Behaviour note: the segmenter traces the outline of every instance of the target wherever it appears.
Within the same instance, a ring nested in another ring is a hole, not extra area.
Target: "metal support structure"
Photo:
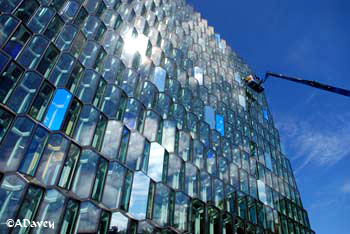
[[[263,91],[264,89],[261,85],[266,82],[268,78],[269,77],[273,77],[291,81],[294,82],[310,86],[314,88],[321,89],[330,92],[336,93],[345,96],[350,96],[350,90],[340,88],[320,83],[316,81],[301,79],[302,78],[293,77],[277,73],[269,72],[267,72],[263,80],[257,79],[259,78],[255,79],[251,76],[248,76],[245,80],[247,83],[249,87],[250,87],[254,90],[259,93]]]

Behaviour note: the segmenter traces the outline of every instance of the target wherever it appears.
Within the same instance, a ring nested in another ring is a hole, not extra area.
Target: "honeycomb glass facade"
[[[0,0],[0,233],[177,233],[210,234],[247,233],[312,234],[307,213],[302,205],[289,160],[281,152],[278,132],[275,127],[264,94],[258,94],[245,85],[243,78],[253,73],[245,63],[207,23],[203,18],[182,0]],[[53,221],[56,228],[7,226],[7,219],[27,219],[31,221]]]

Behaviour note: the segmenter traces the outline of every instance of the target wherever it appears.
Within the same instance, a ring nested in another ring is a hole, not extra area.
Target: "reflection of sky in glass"
[[[241,77],[239,73],[240,72],[236,72],[235,71],[234,76],[235,81],[237,81],[240,85],[241,83]]]
[[[164,120],[163,125],[163,131],[162,144],[167,150],[167,151],[171,153],[174,152],[175,140],[176,126],[176,122],[172,120]]]
[[[153,213],[153,220],[158,224],[161,226],[166,226],[168,222],[169,212],[169,199],[170,189],[162,183],[158,183],[156,187],[154,202]]]
[[[126,169],[117,162],[111,162],[109,165],[108,173],[107,175],[105,184],[102,199],[102,201],[107,207],[112,208],[118,208],[121,200],[122,190],[125,175]]]
[[[199,85],[203,85],[203,70],[199,67],[194,67],[194,77],[198,82]]]
[[[50,220],[50,221],[55,223],[59,223],[61,215],[62,215],[65,201],[66,201],[66,197],[64,196],[56,190],[55,189],[54,189],[47,190],[44,200],[41,203],[40,208],[36,217],[36,221],[43,221]],[[52,231],[47,231],[46,227],[41,226],[39,227],[34,229],[32,233],[34,234],[41,233],[55,233]]]
[[[69,92],[63,89],[58,89],[49,108],[45,118],[44,121],[44,125],[50,129],[53,130],[59,130],[62,122],[63,120],[72,96]]]
[[[157,181],[157,182],[162,180],[163,170],[163,165],[165,150],[161,145],[155,142],[154,141],[151,145],[150,152],[148,169],[148,173],[147,173],[153,180]]]
[[[137,219],[142,220],[140,219],[145,219],[146,215],[148,196],[150,181],[150,179],[145,175],[142,172],[138,171],[139,172],[135,172],[133,180],[132,190],[130,200],[129,213],[134,217]]]
[[[188,209],[189,199],[185,194],[181,192],[177,192],[176,194],[175,201],[175,205],[174,214],[175,212],[174,219],[174,224],[178,230],[179,229],[181,231],[185,231],[187,227],[187,213]]]
[[[123,126],[124,125],[120,122],[115,120],[109,120],[107,126],[105,134],[101,151],[102,154],[110,159],[115,159],[120,145],[120,140],[122,136]]]
[[[205,122],[207,122],[212,130],[213,129],[215,128],[215,112],[213,107],[209,106],[205,106],[204,109],[204,118]]]
[[[217,42],[220,42],[221,38],[220,40],[220,34],[215,34],[215,38]]]
[[[266,120],[269,120],[268,113],[266,109],[263,109],[263,115]]]
[[[265,153],[265,161],[266,167],[272,171],[272,167],[271,156],[269,153]]]
[[[216,129],[223,137],[224,135],[224,120],[223,116],[216,114]]]
[[[192,197],[197,195],[197,169],[195,166],[188,162],[186,162],[186,167],[185,174],[186,172],[185,181],[185,190],[189,196],[193,196]]]
[[[95,173],[96,173],[97,165],[99,157],[94,151],[90,150],[84,150],[81,155],[79,163],[72,187],[72,192],[76,193],[80,197],[84,198],[88,197],[91,189],[93,185]]]
[[[152,81],[157,87],[160,92],[163,92],[165,87],[166,73],[166,72],[163,68],[159,67],[155,67],[154,71],[154,75]]]
[[[119,212],[114,212],[116,213],[112,213],[112,215],[110,225],[110,229],[114,230],[115,226],[117,229],[119,234],[120,233],[126,233],[128,224],[128,218],[124,216],[124,215]]]
[[[6,220],[12,217],[14,217],[16,210],[17,210],[20,203],[20,197],[23,195],[25,183],[15,175],[8,175],[6,176],[5,176],[2,183],[0,187],[0,194],[5,195],[7,196],[3,196],[0,200],[0,223],[5,223]],[[5,225],[2,225],[3,231],[6,233]]]
[[[80,206],[80,211],[79,218],[78,222],[79,222],[78,232],[95,232],[98,222],[99,219],[96,217],[99,217],[101,211],[102,210],[98,208],[91,202],[82,202]]]
[[[239,96],[239,103],[242,107],[246,108],[246,100],[244,96],[240,95]]]
[[[266,192],[265,183],[260,180],[257,180],[258,184],[258,188],[259,198],[260,201],[267,205],[267,201]]]

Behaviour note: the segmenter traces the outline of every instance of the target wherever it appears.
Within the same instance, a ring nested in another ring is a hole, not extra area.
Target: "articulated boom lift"
[[[339,88],[325,84],[320,83],[316,81],[301,79],[302,78],[293,77],[281,74],[271,72],[267,72],[264,79],[262,80],[257,77],[253,77],[251,74],[244,79],[248,86],[254,90],[259,93],[261,93],[264,89],[262,85],[268,78],[269,77],[273,77],[281,79],[288,80],[294,82],[299,83],[310,86],[316,88],[331,92],[346,96],[350,96],[350,90]]]

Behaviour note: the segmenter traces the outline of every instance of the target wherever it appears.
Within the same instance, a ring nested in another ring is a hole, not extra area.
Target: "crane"
[[[273,77],[286,80],[310,86],[314,88],[321,89],[330,92],[336,93],[340,95],[348,96],[349,98],[350,94],[350,90],[340,88],[320,83],[316,81],[311,80],[307,80],[295,77],[293,77],[277,73],[271,72],[266,72],[264,79],[260,79],[256,76],[250,75],[245,78],[244,79],[248,86],[258,93],[261,93],[264,89],[261,85],[266,82],[268,78],[269,77]]]

